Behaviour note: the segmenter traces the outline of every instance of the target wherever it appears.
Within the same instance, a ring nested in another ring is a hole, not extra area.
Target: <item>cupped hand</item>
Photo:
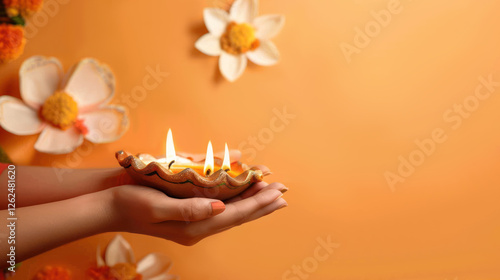
[[[288,189],[280,183],[272,183],[258,182],[239,195],[224,202],[215,199],[203,198],[195,198],[179,199],[170,197],[158,190],[148,187],[136,185],[126,185],[115,187],[108,190],[112,193],[113,201],[112,209],[117,230],[145,234],[165,238],[184,245],[192,245],[209,236],[253,220],[260,218],[286,206],[287,202],[280,196]]]

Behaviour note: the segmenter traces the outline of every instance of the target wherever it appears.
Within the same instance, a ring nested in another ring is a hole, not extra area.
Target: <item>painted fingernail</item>
[[[225,209],[226,208],[224,203],[221,201],[211,202],[212,211],[212,215],[214,216],[219,214],[223,212]]]

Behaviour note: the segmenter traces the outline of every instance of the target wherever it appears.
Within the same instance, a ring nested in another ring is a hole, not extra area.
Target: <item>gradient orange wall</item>
[[[231,148],[243,147],[247,161],[268,165],[275,172],[268,180],[284,182],[291,190],[285,195],[290,207],[263,219],[210,238],[192,247],[184,247],[165,240],[144,236],[125,234],[139,258],[150,252],[161,251],[174,260],[172,272],[186,279],[306,279],[391,279],[491,279],[500,277],[500,188],[500,88],[496,82],[500,80],[500,3],[496,1],[367,0],[337,1],[321,0],[311,1],[261,0],[260,13],[283,13],[288,21],[275,42],[283,56],[278,66],[265,68],[251,65],[237,82],[230,84],[218,74],[216,58],[205,56],[194,49],[194,42],[206,32],[202,18],[202,8],[221,4],[212,0],[72,1],[47,0],[45,18],[35,23],[23,57],[14,62],[0,67],[0,93],[19,96],[17,72],[23,59],[33,55],[57,56],[67,68],[83,57],[94,57],[109,64],[116,74],[118,90],[114,101],[130,108],[131,128],[122,139],[112,144],[94,146],[89,155],[74,154],[58,156],[43,155],[34,151],[35,136],[18,137],[1,130],[0,143],[16,163],[49,166],[56,164],[77,168],[117,166],[113,152],[123,149],[133,152],[163,153],[167,129],[172,127],[177,150],[204,153],[208,139],[212,141],[215,150],[221,150],[226,140]],[[103,247],[114,234],[104,234],[76,242],[26,261],[16,279],[25,279],[45,264],[60,264],[71,268],[76,276],[92,263],[98,243]],[[152,67],[169,74],[141,100],[128,104],[123,99],[132,95]],[[272,130],[271,119],[284,110],[293,115],[282,128]],[[483,86],[481,93],[489,96],[475,103],[474,95],[482,77],[495,81],[489,87]],[[338,246],[318,255],[320,243],[329,239]],[[250,137],[257,137],[260,150],[248,142]],[[304,275],[294,275],[293,266],[299,267]],[[465,102],[465,114],[455,111]],[[386,175],[398,181],[392,185],[387,182]],[[49,12],[47,3],[58,7]],[[418,148],[423,140],[427,148]]]

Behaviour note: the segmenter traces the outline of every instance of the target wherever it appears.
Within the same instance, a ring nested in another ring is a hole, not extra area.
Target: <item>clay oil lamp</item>
[[[226,143],[223,157],[214,156],[211,142],[209,141],[205,157],[182,153],[176,154],[171,130],[169,130],[166,143],[166,157],[158,158],[148,154],[141,154],[133,155],[124,151],[117,151],[116,156],[119,163],[136,182],[159,189],[168,195],[176,198],[205,197],[224,200],[236,196],[255,183],[263,180],[264,176],[271,174],[266,166],[249,166],[239,161],[231,162],[229,150]]]

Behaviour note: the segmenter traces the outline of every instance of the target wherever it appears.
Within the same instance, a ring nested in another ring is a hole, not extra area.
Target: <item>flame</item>
[[[231,170],[231,166],[230,161],[228,147],[227,143],[225,143],[225,150],[223,163],[221,169],[227,172]]]
[[[209,141],[207,149],[206,158],[205,160],[204,173],[207,177],[208,176],[212,174],[214,170],[214,161],[213,150],[212,146],[211,141]]]
[[[167,135],[166,146],[166,164],[167,162],[169,169],[174,162],[175,162],[176,156],[171,129],[170,128]]]

